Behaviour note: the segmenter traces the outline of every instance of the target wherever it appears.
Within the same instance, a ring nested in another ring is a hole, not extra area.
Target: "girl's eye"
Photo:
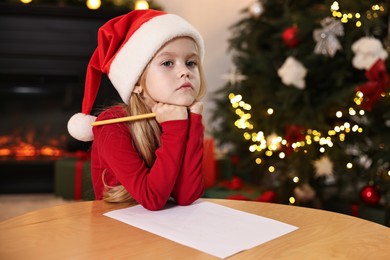
[[[162,65],[168,67],[173,65],[173,62],[171,61],[166,61],[162,63]]]
[[[187,66],[192,67],[196,67],[197,66],[197,62],[195,61],[187,61],[186,65],[187,63]]]

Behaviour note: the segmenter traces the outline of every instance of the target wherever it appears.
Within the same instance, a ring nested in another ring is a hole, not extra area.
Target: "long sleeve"
[[[184,155],[189,122],[186,120],[179,120],[166,122],[162,124],[161,145],[156,151],[156,160],[150,170],[133,147],[132,139],[126,124],[112,124],[98,127],[94,127],[94,141],[92,150],[93,170],[93,179],[95,190],[95,194],[100,196],[103,192],[102,187],[101,173],[103,169],[107,169],[107,177],[105,176],[105,180],[109,185],[122,184],[127,190],[133,198],[146,208],[152,210],[157,210],[163,208],[171,194],[180,170]]]
[[[183,163],[172,193],[172,196],[179,205],[188,205],[190,204],[203,195],[204,189],[204,178],[202,169],[203,161],[204,128],[202,121],[202,116],[198,114],[190,113],[190,126],[188,138],[186,145]]]

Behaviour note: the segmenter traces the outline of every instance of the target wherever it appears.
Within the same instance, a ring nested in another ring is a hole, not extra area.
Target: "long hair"
[[[160,146],[160,141],[161,129],[155,118],[152,119],[132,121],[128,123],[129,129],[133,140],[133,144],[135,148],[148,167],[151,168],[156,158],[155,153],[156,149]],[[103,200],[109,202],[118,202],[135,201],[122,184],[114,187],[106,185],[104,179],[105,171],[102,176],[105,187],[105,191],[103,195]],[[123,104],[124,109],[129,116],[143,114],[152,112],[145,102],[142,95],[134,92],[131,95],[127,105]],[[198,101],[202,99],[206,93],[206,85],[203,68],[201,62],[199,62],[198,67],[200,78],[200,89],[196,101]],[[147,92],[146,80],[146,76],[149,65],[148,64],[140,78],[139,82],[141,86],[144,86],[144,91]]]

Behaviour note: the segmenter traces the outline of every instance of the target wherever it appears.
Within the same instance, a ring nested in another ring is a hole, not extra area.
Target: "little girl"
[[[202,172],[203,142],[202,105],[200,101],[206,90],[201,64],[204,54],[204,45],[202,37],[194,27],[178,16],[155,10],[137,10],[110,20],[99,29],[98,38],[98,46],[91,58],[87,71],[82,113],[75,114],[68,122],[69,133],[75,138],[82,141],[93,141],[91,154],[92,176],[95,198],[111,202],[118,202],[134,200],[149,210],[158,210],[163,208],[170,197],[180,205],[189,205],[200,197],[204,190],[204,182]],[[98,91],[102,73],[106,73],[124,103],[107,109],[97,117],[89,115]],[[91,127],[91,122],[148,113],[155,112],[155,118],[121,123],[115,123]]]

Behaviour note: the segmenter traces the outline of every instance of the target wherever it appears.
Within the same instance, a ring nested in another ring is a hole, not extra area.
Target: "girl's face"
[[[188,106],[192,105],[197,97],[200,90],[200,74],[198,66],[199,60],[198,52],[196,44],[191,38],[185,37],[180,37],[170,41],[159,50],[151,61],[146,70],[146,78],[145,83],[146,85],[145,98],[148,105],[152,106],[157,102],[175,105]]]

